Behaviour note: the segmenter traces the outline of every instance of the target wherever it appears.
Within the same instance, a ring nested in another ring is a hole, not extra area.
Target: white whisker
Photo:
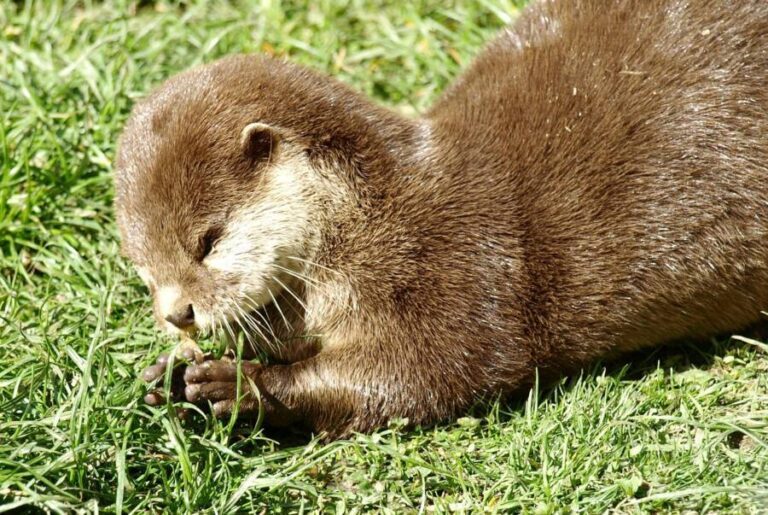
[[[309,277],[300,273],[279,265],[275,264],[275,267],[296,278],[305,282],[310,286],[317,287],[324,285],[315,279]]]
[[[269,288],[269,294],[272,300],[272,302],[276,309],[279,313],[284,323],[287,330],[292,332],[292,327],[290,323],[287,319],[285,315],[280,307],[278,302],[276,298],[272,292]]]
[[[325,266],[313,261],[301,258],[294,256],[287,256],[288,259],[290,259],[301,262],[308,265],[314,266],[335,274],[344,276],[341,272],[331,269]]]
[[[286,285],[276,277],[273,279],[288,293],[296,300],[305,312],[309,312],[307,305]]]

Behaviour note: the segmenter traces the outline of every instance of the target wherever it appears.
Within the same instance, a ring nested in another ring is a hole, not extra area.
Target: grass
[[[692,345],[630,357],[626,366],[599,367],[511,405],[491,403],[455,423],[404,433],[395,425],[370,436],[329,444],[279,445],[263,434],[207,420],[193,427],[182,426],[171,412],[144,407],[137,373],[170,343],[153,330],[148,295],[119,254],[112,207],[111,170],[117,136],[133,102],[170,74],[229,53],[262,51],[278,54],[331,73],[382,102],[410,113],[423,111],[493,33],[514,17],[519,4],[506,0],[419,1],[406,3],[321,0],[308,9],[299,2],[265,0],[235,3],[192,1],[179,3],[110,1],[4,2],[0,5],[0,468],[0,511],[108,512],[352,511],[518,511],[543,514],[570,512],[760,512],[768,502],[768,347],[755,341],[719,340],[703,348]]]

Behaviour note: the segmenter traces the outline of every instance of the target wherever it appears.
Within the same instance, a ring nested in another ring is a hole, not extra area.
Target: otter
[[[480,398],[513,395],[530,387],[537,377],[554,380],[598,360],[669,342],[737,331],[757,321],[768,300],[768,3],[763,0],[579,0],[567,2],[538,1],[528,6],[511,26],[502,31],[423,116],[410,119],[374,103],[332,78],[284,61],[260,55],[232,55],[174,76],[136,105],[120,139],[116,167],[116,209],[123,250],[151,290],[158,324],[173,334],[223,332],[231,342],[244,337],[247,350],[267,354],[266,362],[210,358],[180,367],[171,397],[211,408],[215,416],[255,416],[262,409],[267,425],[302,424],[330,439],[371,431],[398,417],[422,425],[458,417]],[[163,356],[143,374],[149,382],[161,377],[170,360]],[[163,391],[148,394],[150,405],[163,402]]]

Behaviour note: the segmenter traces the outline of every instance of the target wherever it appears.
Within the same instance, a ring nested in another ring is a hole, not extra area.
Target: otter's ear
[[[279,145],[281,139],[279,130],[272,126],[263,123],[255,122],[245,126],[241,133],[240,142],[242,150],[244,155],[254,161],[268,161],[277,153]]]

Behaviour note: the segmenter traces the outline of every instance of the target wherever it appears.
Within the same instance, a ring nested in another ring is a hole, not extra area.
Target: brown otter
[[[268,423],[303,422],[332,438],[372,429],[400,416],[417,425],[454,417],[482,396],[513,393],[531,384],[537,372],[553,378],[599,358],[672,340],[737,330],[757,320],[768,300],[768,3],[763,0],[581,0],[534,3],[478,57],[469,69],[422,118],[407,119],[376,105],[334,80],[292,64],[260,56],[234,56],[176,75],[136,107],[119,144],[116,205],[124,250],[153,292],[157,318],[168,330],[245,330],[251,343],[273,356],[271,365],[246,364],[240,415],[254,414],[260,405],[248,384],[259,387]],[[235,404],[237,366],[230,360],[212,360],[188,366],[175,394],[227,416]],[[163,359],[144,374],[155,380],[166,366]]]

